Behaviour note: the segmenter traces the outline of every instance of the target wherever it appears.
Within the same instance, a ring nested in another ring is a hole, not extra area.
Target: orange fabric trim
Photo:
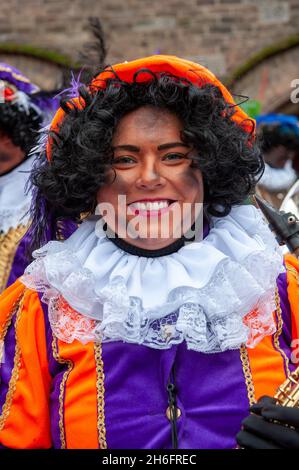
[[[279,296],[277,291],[276,298],[276,311],[274,316],[277,329],[274,335],[265,337],[254,349],[247,348],[252,376],[252,380],[254,388],[256,401],[257,400],[264,395],[273,396],[277,390],[278,386],[282,384],[286,378],[285,365],[285,356],[279,347],[279,336],[281,335],[283,326],[281,313]]]
[[[90,91],[95,92],[100,88],[104,88],[107,80],[116,76],[112,73],[112,69],[116,72],[120,79],[129,83],[133,81],[135,73],[140,69],[145,68],[155,73],[163,72],[170,73],[179,77],[185,78],[194,84],[200,87],[207,83],[213,84],[219,87],[227,103],[235,105],[235,101],[225,86],[216,78],[214,74],[205,67],[201,65],[175,56],[165,55],[156,55],[118,64],[108,68],[92,80],[90,87]],[[233,121],[240,125],[249,133],[255,130],[255,121],[251,118],[238,106],[235,106],[235,113],[232,117]],[[59,108],[52,121],[51,126],[51,131],[58,131],[60,123],[62,122],[65,114],[61,107]],[[151,79],[151,75],[145,72],[137,77],[139,81],[144,82]],[[47,158],[51,161],[51,147],[52,141],[50,137],[46,147]],[[83,99],[75,98],[71,100],[81,110],[83,106]]]
[[[256,348],[248,350],[253,381],[256,395],[256,399],[265,394],[273,396],[277,390],[278,386],[284,382],[285,378],[284,360],[282,355],[274,348],[270,337],[266,337]],[[292,338],[299,340],[299,260],[289,253],[285,258],[285,262],[287,270],[287,278],[288,284],[287,288],[292,317]],[[271,358],[271,369],[267,369],[267,363]],[[298,352],[296,358],[299,360]],[[265,369],[268,372],[265,374]]]
[[[274,349],[271,337],[265,337],[263,341],[257,345],[254,349],[247,349],[249,358],[253,384],[254,386],[256,401],[262,396],[267,395],[273,396],[277,390],[278,386],[284,382],[285,378],[284,361],[280,353]],[[272,366],[269,368],[269,363]]]
[[[285,255],[285,262],[287,270],[287,275],[288,287],[287,287],[292,316],[292,338],[298,341],[299,337],[299,260],[291,254]]]
[[[24,285],[18,280],[6,289],[0,296],[0,338],[2,338],[2,334],[3,330],[10,315],[14,305],[17,301],[22,293],[24,289]]]
[[[113,73],[112,69],[116,72],[120,79],[129,83],[133,81],[135,73],[142,68],[148,69],[155,73],[163,72],[170,73],[177,76],[185,78],[194,84],[200,87],[207,83],[211,83],[219,87],[227,103],[235,104],[234,99],[227,89],[215,76],[212,72],[205,67],[191,61],[168,55],[155,55],[148,57],[139,59],[129,62],[121,63],[109,68],[94,78],[90,86],[91,90],[95,91],[99,88],[104,88],[107,79],[116,77]],[[236,112],[232,119],[239,123],[245,120],[249,119],[248,115],[240,108],[236,106]],[[138,78],[139,82],[148,81],[151,77],[146,71],[143,75],[139,73]],[[251,120],[250,131],[253,125],[255,120]]]
[[[23,306],[20,308],[16,331],[17,350],[20,350],[20,360],[17,373],[17,379],[8,416],[0,433],[0,442],[5,446],[12,448],[28,449],[33,448],[51,448],[49,405],[48,404],[51,378],[48,369],[46,337],[43,312],[36,292],[26,289],[23,300]],[[0,313],[6,316],[13,304],[19,296],[21,290],[25,287],[18,281],[2,294],[0,305]]]
[[[66,360],[72,360],[74,365],[67,378],[65,389],[64,414],[66,448],[71,449],[94,449],[99,447],[99,441],[97,429],[97,389],[96,385],[97,381],[96,366],[94,352],[94,346],[92,342],[83,345],[76,340],[72,343],[68,344],[58,340],[58,352],[60,357]]]

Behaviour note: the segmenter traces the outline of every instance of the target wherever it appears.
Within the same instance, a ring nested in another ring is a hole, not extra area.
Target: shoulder
[[[41,303],[37,292],[28,288],[18,279],[0,295],[0,339],[4,339],[5,334],[10,324],[15,316],[22,318],[22,323],[28,323],[32,326],[33,323],[44,323],[44,315]]]

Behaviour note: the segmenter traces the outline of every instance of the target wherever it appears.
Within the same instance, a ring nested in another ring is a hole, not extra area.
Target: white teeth
[[[130,207],[138,210],[142,210],[153,211],[161,209],[168,207],[169,204],[167,200],[163,201],[151,202],[137,202],[130,204]]]

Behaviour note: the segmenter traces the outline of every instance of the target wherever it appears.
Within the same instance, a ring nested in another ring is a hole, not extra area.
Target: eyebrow
[[[112,147],[112,150],[126,150],[134,152],[139,152],[140,150],[140,148],[136,146],[127,144],[122,144],[124,145],[119,145]]]
[[[184,147],[189,148],[189,145],[186,144],[182,142],[172,142],[174,143],[169,143],[163,144],[157,147],[158,150],[164,150],[169,149],[175,147]]]
[[[165,150],[176,147],[184,147],[189,148],[189,145],[186,144],[182,142],[170,142],[172,143],[167,143],[159,145],[157,148],[159,150]],[[136,146],[128,144],[124,144],[122,145],[118,145],[113,147],[113,150],[125,150],[135,152],[140,152],[140,148]]]

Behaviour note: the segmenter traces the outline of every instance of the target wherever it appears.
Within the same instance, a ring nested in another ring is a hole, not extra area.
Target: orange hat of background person
[[[215,77],[215,75],[202,65],[174,56],[160,55],[156,55],[148,57],[118,64],[112,67],[108,67],[91,81],[89,88],[92,93],[100,89],[105,89],[107,79],[115,78],[115,74],[123,81],[130,83],[134,81],[135,74],[142,69],[146,69],[138,74],[138,82],[145,82],[149,81],[153,78],[146,70],[149,70],[155,74],[164,73],[169,73],[181,78],[185,78],[195,85],[201,87],[206,84],[210,83],[218,87],[221,91],[224,98],[228,104],[235,106],[235,112],[231,119],[241,126],[246,132],[250,133],[255,130],[255,121],[248,116],[240,107],[236,105],[231,95],[224,85]],[[51,131],[58,131],[60,125],[63,120],[65,113],[61,108],[59,108],[51,123]],[[81,109],[84,107],[84,101],[80,98],[75,98],[71,100],[74,105]],[[47,158],[51,160],[51,146],[52,140],[50,137],[47,144]]]

